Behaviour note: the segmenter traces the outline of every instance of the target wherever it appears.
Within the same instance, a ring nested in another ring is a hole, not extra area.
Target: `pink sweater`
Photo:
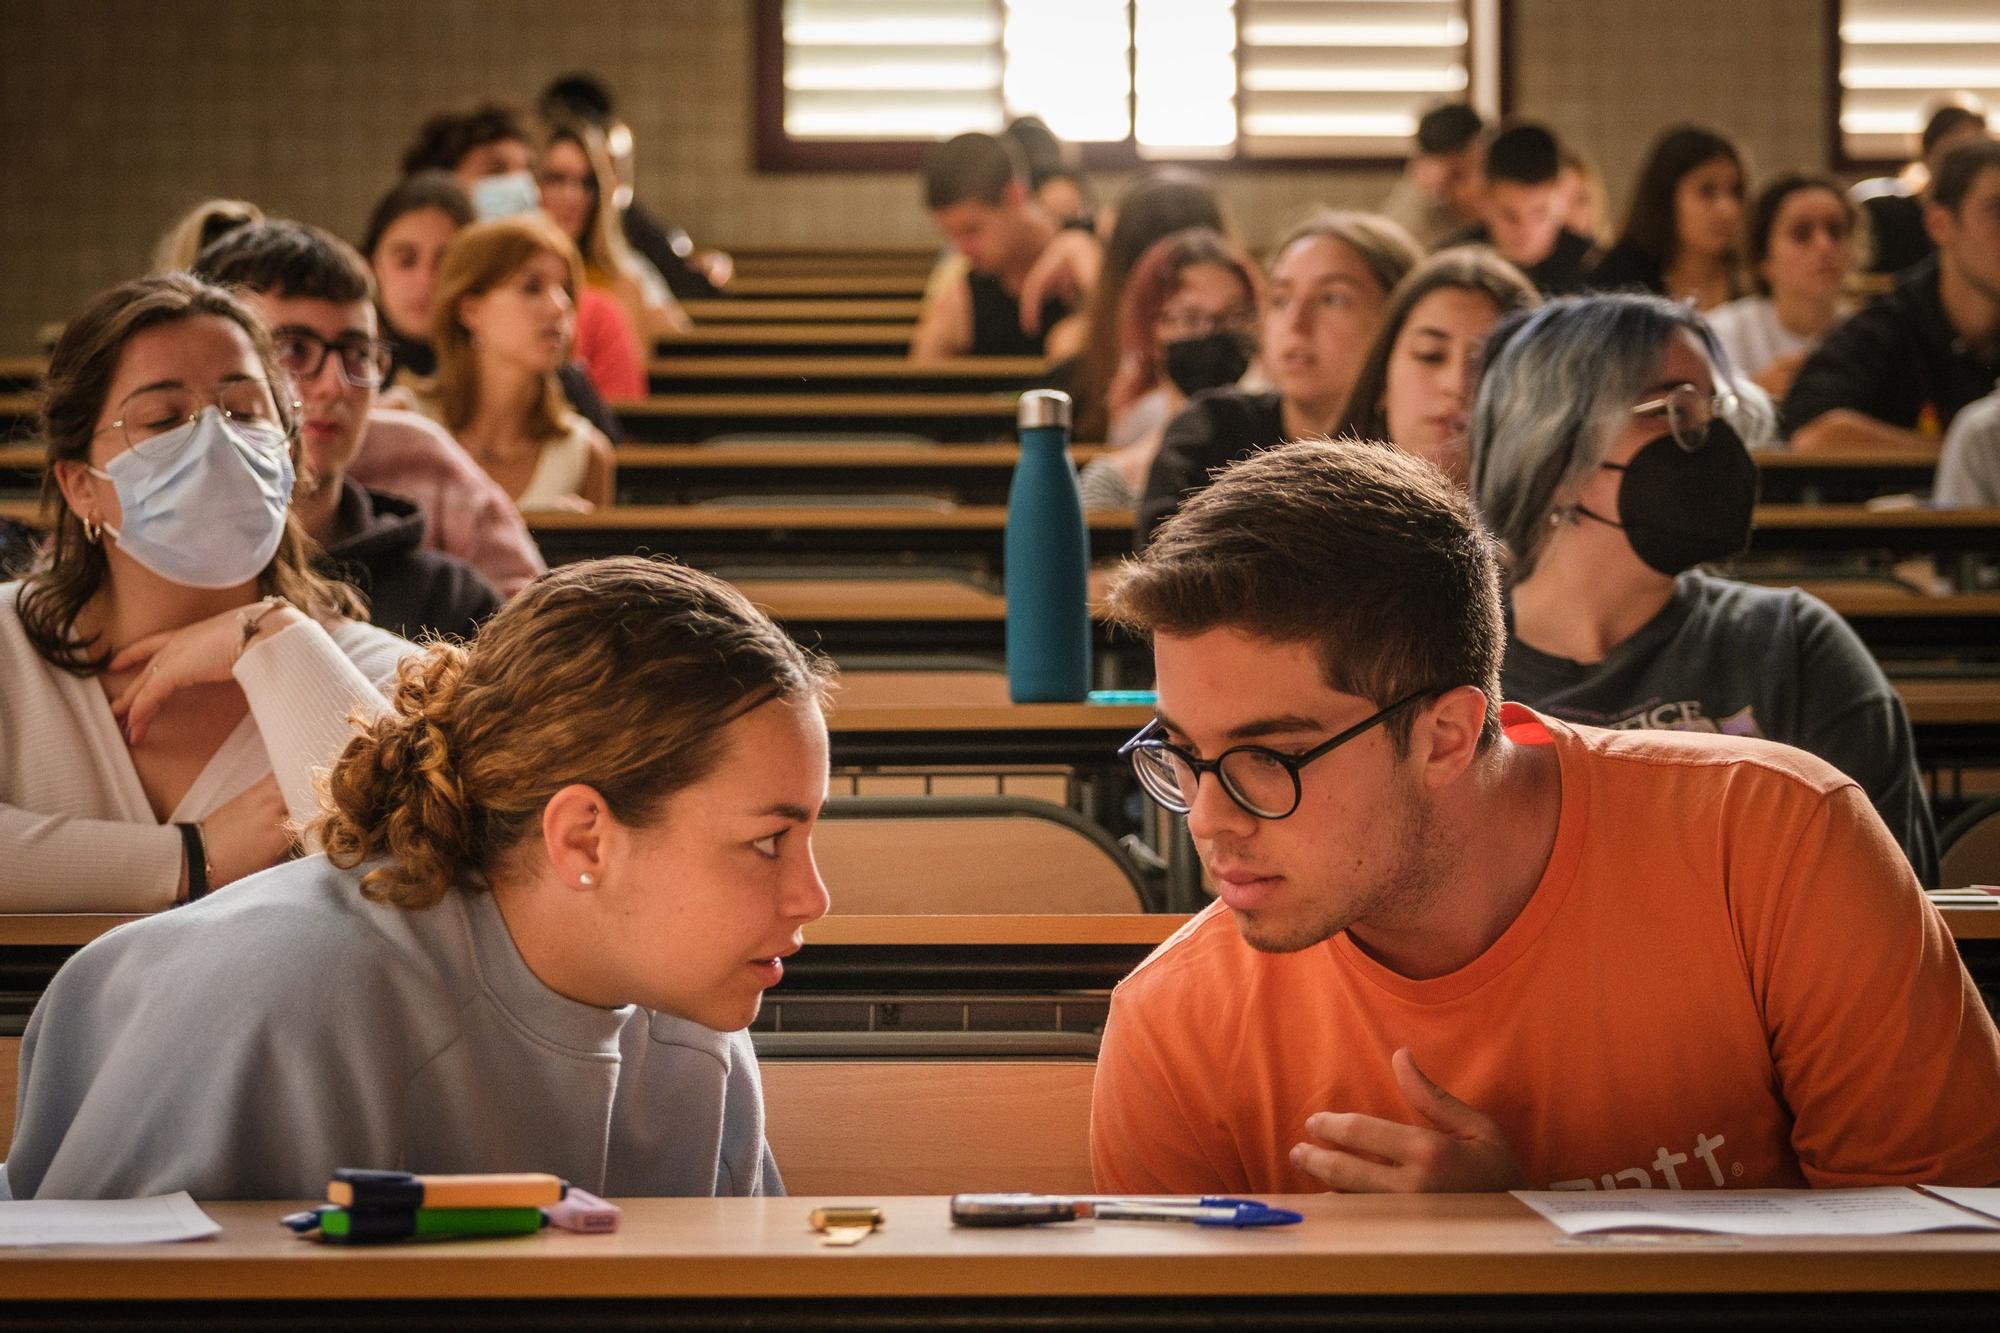
[[[459,557],[478,570],[503,597],[509,597],[547,568],[512,500],[441,426],[414,412],[379,408],[370,414],[362,444],[347,474],[361,486],[399,496],[418,504],[425,518],[424,546]]]

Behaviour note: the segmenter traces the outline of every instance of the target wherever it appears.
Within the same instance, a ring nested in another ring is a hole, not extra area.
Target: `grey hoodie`
[[[347,1166],[434,1172],[547,1171],[602,1195],[779,1195],[783,1187],[766,1145],[758,1070],[747,1032],[724,1033],[634,1007],[606,1011],[556,995],[524,963],[490,894],[453,892],[430,911],[409,911],[364,900],[359,876],[315,857],[277,867],[195,904],[119,928],[84,948],[61,969],[33,1013],[22,1044],[18,1114],[4,1181],[15,1199],[138,1197],[186,1189],[199,1200],[320,1198],[333,1168]]]

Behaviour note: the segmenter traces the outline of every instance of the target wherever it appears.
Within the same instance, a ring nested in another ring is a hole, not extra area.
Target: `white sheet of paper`
[[[1642,1190],[1592,1191],[1514,1191],[1514,1196],[1571,1235],[1620,1230],[1671,1229],[1753,1236],[1879,1236],[1952,1229],[2000,1230],[2000,1222],[1968,1214],[1906,1187],[1864,1189],[1707,1191]]]
[[[2000,1188],[1979,1187],[1924,1186],[1928,1192],[1957,1204],[1993,1218],[2000,1218]]]
[[[129,1200],[41,1200],[0,1202],[0,1247],[45,1246],[81,1244],[136,1244],[200,1239],[219,1233],[221,1226],[208,1217],[186,1191],[177,1194]]]

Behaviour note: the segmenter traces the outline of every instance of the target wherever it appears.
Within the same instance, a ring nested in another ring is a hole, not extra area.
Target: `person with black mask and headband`
[[[1125,286],[1117,321],[1118,353],[1116,370],[1107,394],[1109,451],[1086,466],[1080,479],[1085,506],[1093,510],[1134,508],[1161,441],[1165,425],[1195,393],[1236,384],[1254,360],[1261,285],[1255,267],[1245,254],[1219,231],[1209,228],[1188,228],[1165,237],[1144,251]]]
[[[301,461],[297,407],[265,328],[237,296],[181,272],[140,280],[104,293],[67,325],[49,361],[40,427],[48,446],[44,506],[54,536],[48,554],[24,580],[0,588],[0,912],[148,912],[193,900],[287,859],[294,849],[293,825],[316,816],[315,779],[352,737],[350,720],[385,708],[381,687],[413,645],[369,625],[354,589],[314,573],[309,540],[289,504]]]
[[[1698,567],[1741,553],[1749,543],[1758,476],[1744,439],[1768,433],[1771,405],[1755,386],[1729,377],[1714,337],[1691,308],[1649,295],[1564,298],[1504,321],[1489,339],[1468,430],[1473,498],[1511,557],[1504,695],[1555,717],[1598,727],[1672,729],[1764,738],[1803,749],[1837,766],[1865,791],[1926,885],[1937,879],[1936,834],[1902,701],[1852,629],[1824,603],[1800,589],[1757,586],[1720,578]]]

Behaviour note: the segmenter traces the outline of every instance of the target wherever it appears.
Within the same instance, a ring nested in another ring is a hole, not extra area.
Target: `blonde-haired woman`
[[[572,243],[546,216],[525,214],[466,227],[453,239],[442,260],[434,300],[433,340],[438,362],[436,377],[426,385],[411,385],[416,406],[446,427],[523,510],[590,509],[611,502],[614,470],[613,450],[603,434],[568,406],[557,377],[574,334],[577,296],[583,282],[581,261]]]
[[[63,966],[30,1020],[22,1053],[20,1116],[5,1172],[14,1197],[130,1198],[186,1189],[200,1199],[291,1199],[317,1194],[335,1167],[394,1167],[420,1172],[545,1170],[601,1195],[751,1195],[783,1192],[765,1141],[758,1066],[746,1029],[808,925],[829,907],[808,840],[829,786],[823,667],[725,583],[676,565],[628,557],[567,566],[534,582],[490,620],[469,649],[439,643],[404,667],[392,711],[361,730],[326,783],[325,856],[294,863],[209,903],[105,935]]]
[[[619,181],[604,137],[593,125],[567,122],[552,131],[541,154],[539,177],[542,206],[577,246],[583,258],[587,284],[616,298],[645,346],[669,333],[685,331],[693,325],[659,274],[626,240],[617,208],[606,204],[616,196]]]
[[[383,707],[375,682],[388,679],[410,644],[370,626],[354,590],[312,573],[308,541],[288,505],[300,460],[296,407],[263,327],[234,295],[181,272],[128,283],[101,295],[68,324],[49,361],[40,426],[47,445],[43,507],[54,536],[48,553],[24,582],[0,584],[0,912],[142,912],[190,901],[290,856],[295,822],[316,813],[313,777],[345,744],[350,714]]]

